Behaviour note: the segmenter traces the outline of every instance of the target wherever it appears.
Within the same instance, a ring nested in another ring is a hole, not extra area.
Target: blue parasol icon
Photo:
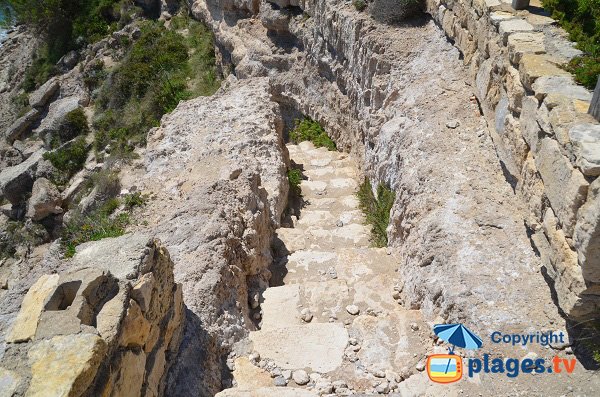
[[[434,332],[438,337],[454,346],[456,346],[467,349],[477,349],[481,347],[483,343],[481,339],[477,335],[461,324],[442,324],[434,326]]]
[[[440,324],[434,326],[434,333],[441,339],[455,346],[468,349],[477,349],[481,347],[483,343],[479,337],[467,328],[461,324]],[[449,358],[445,373],[447,373],[451,362]],[[449,348],[449,354],[453,354],[453,348]]]

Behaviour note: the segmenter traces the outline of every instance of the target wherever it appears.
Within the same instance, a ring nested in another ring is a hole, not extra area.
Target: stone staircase
[[[301,184],[304,205],[298,217],[292,217],[294,228],[281,228],[277,231],[276,258],[271,268],[278,285],[273,285],[263,293],[260,304],[261,316],[260,330],[250,333],[251,355],[235,358],[233,375],[236,387],[221,392],[217,396],[282,396],[353,395],[357,393],[384,394],[400,391],[400,382],[415,373],[431,345],[428,325],[424,323],[419,312],[406,310],[394,300],[394,283],[398,260],[386,250],[370,247],[370,229],[365,223],[355,195],[359,181],[359,171],[355,163],[345,154],[315,147],[310,143],[304,142],[298,145],[288,145],[291,158],[301,168],[306,179]]]

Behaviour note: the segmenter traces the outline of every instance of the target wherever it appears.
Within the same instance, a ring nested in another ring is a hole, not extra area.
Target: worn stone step
[[[308,199],[307,208],[314,209],[325,209],[333,211],[338,210],[351,210],[359,208],[359,203],[358,199],[355,194],[345,195],[347,196],[335,197],[317,197]]]
[[[263,388],[251,389],[241,389],[235,388],[223,390],[215,395],[215,397],[317,397],[317,394],[311,391],[306,389],[286,387],[261,387]]]
[[[301,212],[300,217],[296,222],[296,227],[322,226],[328,228],[341,227],[352,223],[356,223],[360,224],[364,221],[364,217],[361,211],[357,210],[346,211],[337,209],[337,211],[327,210],[314,210],[305,210]]]
[[[354,178],[334,178],[329,180],[302,180],[301,185],[302,193],[304,197],[340,197],[354,194],[358,188],[358,184]]]
[[[328,166],[328,167],[310,169],[303,172],[303,174],[311,180],[326,180],[343,177],[357,179],[359,172],[355,167],[340,167],[342,168]]]
[[[307,369],[321,373],[326,373],[336,370],[342,363],[344,350],[348,342],[348,332],[341,323],[311,323],[306,325],[251,332],[249,337],[253,344],[254,350],[258,352],[263,359],[272,359],[279,368],[292,370],[299,369]]]
[[[291,253],[299,250],[308,249],[329,249],[357,247],[365,247],[369,246],[369,240],[370,236],[368,227],[361,224],[349,224],[341,227],[334,226],[331,228],[315,227],[301,228],[282,228],[277,231],[277,238],[281,241],[278,243],[284,246],[279,250]]]

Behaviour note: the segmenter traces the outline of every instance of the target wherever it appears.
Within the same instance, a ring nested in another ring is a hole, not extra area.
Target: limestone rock
[[[555,64],[551,62],[547,55],[528,54],[524,54],[521,59],[519,66],[519,72],[521,77],[521,81],[524,86],[529,89],[532,89],[533,83],[539,78],[545,76],[551,76],[570,77],[570,74]]]
[[[126,311],[127,294],[125,289],[121,289],[117,295],[102,306],[102,308],[98,314],[96,319],[98,332],[99,332],[100,336],[110,344],[118,334],[121,321]]]
[[[26,114],[15,121],[7,130],[5,134],[6,139],[10,144],[17,139],[19,139],[22,134],[26,132],[29,127],[37,120],[40,115],[40,111],[36,109],[32,109],[26,113]]]
[[[591,176],[600,176],[600,125],[596,124],[576,124],[569,131],[570,142],[572,142],[575,154],[577,158],[576,165],[580,168],[584,175]]]
[[[59,81],[55,78],[51,78],[45,83],[32,93],[29,96],[29,105],[35,108],[39,108],[45,106],[50,98],[55,94],[60,87]]]
[[[23,162],[19,164],[0,171],[0,193],[13,204],[17,205],[21,203],[25,197],[32,189],[34,180],[33,176],[45,150],[41,149]]]
[[[61,195],[56,186],[46,179],[44,178],[39,178],[34,182],[31,197],[28,202],[28,206],[27,217],[31,218],[34,221],[38,221],[52,214],[59,214],[63,212],[61,207],[62,199]]]
[[[48,112],[38,127],[34,130],[45,142],[49,142],[49,136],[60,128],[67,114],[76,109],[81,105],[79,104],[80,98],[76,96],[72,96],[59,99],[51,103],[49,107]]]
[[[273,381],[270,374],[266,371],[255,366],[245,357],[240,357],[235,360],[235,369],[232,374],[237,382],[237,387],[243,389],[254,389],[262,387],[268,387],[273,386]]]
[[[560,151],[558,143],[550,138],[544,138],[541,143],[540,150],[535,160],[536,165],[544,182],[546,194],[561,223],[567,236],[572,236],[576,220],[576,214],[578,209],[583,203],[587,194],[588,183],[580,172],[572,167],[570,162]]]
[[[585,88],[576,84],[571,76],[541,76],[533,83],[532,88],[537,98],[541,100],[546,96],[550,94],[561,95],[568,98],[577,99],[584,101],[590,101],[593,95]]]
[[[155,279],[153,273],[150,272],[143,275],[140,279],[134,286],[131,292],[131,296],[139,305],[143,313],[147,312],[150,307],[150,304],[155,283]]]
[[[16,372],[0,367],[0,397],[12,397],[19,386],[21,378]]]
[[[517,32],[526,32],[533,31],[533,26],[526,21],[522,19],[512,19],[508,20],[504,20],[499,23],[499,32],[503,39],[505,43],[506,43],[510,34]]]
[[[128,350],[123,353],[118,363],[118,368],[120,369],[111,382],[107,383],[107,387],[102,395],[115,397],[124,396],[140,396],[142,391],[142,387],[144,380],[146,360],[145,354]]]
[[[129,302],[129,306],[127,312],[123,321],[120,342],[121,345],[125,347],[143,347],[147,340],[150,332],[150,324],[147,319],[143,315],[141,309],[135,300],[131,299]]]
[[[79,335],[57,336],[49,340],[43,340],[35,344],[28,353],[31,364],[32,378],[26,396],[30,397],[55,396],[75,396],[82,395],[92,382],[106,351],[106,345],[102,338],[92,334],[77,334]]]
[[[310,379],[308,375],[305,370],[297,370],[293,372],[292,377],[293,381],[297,384],[299,385],[303,385],[307,384],[310,380]]]
[[[600,179],[596,179],[590,186],[586,202],[579,210],[577,216],[577,223],[575,229],[573,240],[577,251],[584,278],[589,281],[596,283],[600,283]]]
[[[509,54],[509,59],[513,65],[518,66],[523,55],[528,53],[535,54],[545,54],[545,47],[543,42],[544,38],[544,34],[535,32],[517,32],[519,33],[514,33],[508,36],[507,43]]]
[[[5,340],[10,343],[24,342],[31,340],[35,335],[40,317],[47,300],[54,291],[58,283],[59,275],[44,275],[34,283],[27,293],[21,306],[19,313],[11,331]]]

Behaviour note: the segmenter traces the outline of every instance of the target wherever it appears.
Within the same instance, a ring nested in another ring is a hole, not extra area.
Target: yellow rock
[[[149,335],[151,326],[147,319],[144,317],[140,308],[136,301],[130,299],[126,315],[123,321],[120,342],[121,345],[127,347],[133,347],[138,346],[143,347],[147,340]]]
[[[237,383],[237,387],[241,389],[254,389],[262,387],[269,387],[273,386],[273,380],[268,372],[251,364],[249,360],[245,357],[240,357],[235,360],[235,369],[233,372],[233,376]]]
[[[39,278],[28,291],[22,303],[21,308],[11,331],[5,340],[9,343],[24,342],[31,340],[34,336],[36,332],[38,323],[40,317],[45,303],[47,299],[54,291],[58,284],[59,276],[55,274],[53,275],[44,275]]]
[[[544,76],[570,76],[570,74],[553,63],[549,61],[548,56],[527,53],[522,55],[519,67],[519,71],[522,83],[526,88],[530,89],[537,78]]]
[[[56,336],[49,340],[44,340],[37,343],[32,347],[28,354],[31,365],[32,377],[29,388],[26,393],[27,397],[40,397],[51,396],[56,397],[69,396],[79,396],[90,386],[96,374],[98,368],[105,355],[107,347],[103,339],[96,335],[90,334],[76,334],[78,335]]]

